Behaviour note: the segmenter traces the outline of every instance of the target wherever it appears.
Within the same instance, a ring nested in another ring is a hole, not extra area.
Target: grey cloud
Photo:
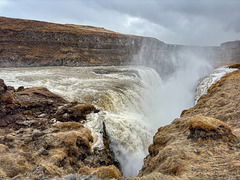
[[[178,0],[174,1],[170,0],[147,0],[149,1],[143,0],[121,0],[123,1],[115,0],[107,0],[103,1],[95,1],[104,7],[134,16],[143,18],[154,23],[164,26],[167,28],[177,28],[179,24],[179,21],[185,20],[191,22],[199,18],[211,20],[220,23],[224,26],[231,20],[235,18],[240,15],[239,6],[240,8],[240,1],[234,0],[227,0],[229,1],[221,0],[200,0],[196,1],[188,0]]]
[[[215,45],[227,40],[232,40],[239,39],[240,23],[240,13],[239,9],[240,5],[240,0],[166,0],[67,0],[44,0],[40,1],[26,0],[4,0],[10,3],[5,4],[3,9],[0,6],[0,11],[3,16],[41,20],[62,23],[84,24],[104,27],[111,30],[123,33],[147,36],[152,36],[168,43],[181,44],[186,44]]]

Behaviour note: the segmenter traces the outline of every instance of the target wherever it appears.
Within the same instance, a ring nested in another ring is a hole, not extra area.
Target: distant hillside
[[[64,25],[38,21],[17,19],[0,17],[0,67],[44,66],[80,66],[103,65],[120,65],[135,64],[148,66],[154,68],[161,74],[164,70],[166,66],[171,66],[170,58],[179,59],[182,51],[188,51],[199,56],[212,60],[216,66],[234,61],[240,60],[240,42],[238,41],[224,43],[220,46],[216,47],[204,47],[192,46],[170,45],[153,38],[130,35],[122,34],[107,30],[103,28],[88,26],[73,25],[69,24]]]
[[[0,67],[17,66],[33,66],[60,65],[73,66],[96,65],[120,65],[129,62],[133,56],[140,48],[141,42],[143,38],[134,36],[117,33],[101,28],[88,26],[66,25],[43,22],[37,21],[16,19],[0,17]]]

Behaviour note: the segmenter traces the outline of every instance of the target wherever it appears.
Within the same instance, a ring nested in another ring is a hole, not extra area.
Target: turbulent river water
[[[0,69],[0,78],[4,79],[5,83],[16,88],[20,86],[29,87],[43,86],[71,101],[78,100],[78,101],[93,104],[101,110],[99,114],[95,115],[90,115],[88,118],[90,128],[94,129],[96,138],[101,139],[101,135],[98,130],[99,126],[90,123],[99,118],[105,122],[111,141],[111,146],[122,167],[122,170],[125,176],[133,176],[137,174],[143,163],[143,159],[147,154],[148,147],[152,141],[152,137],[159,127],[168,124],[175,118],[179,117],[181,111],[194,105],[194,95],[198,81],[202,77],[210,73],[213,69],[211,65],[204,61],[190,61],[176,68],[176,70],[167,78],[163,78],[153,69],[146,67],[139,66],[117,67],[44,67],[18,68],[4,68]],[[200,94],[204,93],[203,89],[210,84],[202,80]],[[102,148],[102,144],[100,140],[94,147]]]

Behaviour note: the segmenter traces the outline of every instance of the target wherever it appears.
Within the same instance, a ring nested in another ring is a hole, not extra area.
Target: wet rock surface
[[[118,74],[126,76],[135,77],[140,77],[139,74],[140,73],[136,70],[122,70],[111,68],[106,69],[102,69],[96,68],[98,69],[94,69],[93,72],[97,74]]]
[[[54,94],[44,87],[26,88],[22,88],[17,90],[9,91],[3,80],[0,80],[0,146],[0,179],[51,179],[55,178],[72,179],[84,179],[83,176],[90,179],[105,178],[119,178],[121,175],[119,169],[112,165],[117,163],[107,146],[104,149],[98,150],[92,149],[93,138],[89,129],[84,124],[87,114],[100,112],[94,106],[87,104],[75,102],[69,102],[58,95]],[[107,141],[107,136],[103,139]]]

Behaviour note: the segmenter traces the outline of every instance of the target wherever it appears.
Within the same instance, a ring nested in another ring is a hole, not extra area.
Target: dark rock
[[[56,113],[56,120],[59,121],[65,122],[70,121],[74,121],[79,122],[85,120],[86,120],[87,113],[88,114],[89,114],[93,112],[96,113],[100,111],[93,106],[88,104],[82,103],[72,102],[74,103],[66,104],[63,106],[58,107],[58,109]]]
[[[7,86],[7,90],[11,92],[12,94],[15,90],[13,86],[12,86]]]
[[[44,135],[45,135],[45,133],[39,132],[35,133],[32,135],[32,140],[34,141],[38,139],[40,137]]]
[[[81,177],[83,180],[101,180],[95,176],[89,175],[85,175]]]
[[[98,69],[94,69],[93,72],[97,74],[117,74],[126,76],[135,77],[140,77],[139,74],[139,72],[135,70],[122,70],[111,68],[105,69],[107,68],[102,69],[96,68]]]
[[[41,153],[41,155],[48,155],[49,154],[47,150],[44,149]]]
[[[25,87],[21,86],[19,88],[18,86],[17,92],[20,92],[24,90],[24,88]]]
[[[7,86],[6,85],[2,79],[0,79],[0,96],[6,92],[7,90]]]
[[[65,177],[64,176],[64,180],[77,180],[78,179],[77,176],[73,175],[69,175]]]

